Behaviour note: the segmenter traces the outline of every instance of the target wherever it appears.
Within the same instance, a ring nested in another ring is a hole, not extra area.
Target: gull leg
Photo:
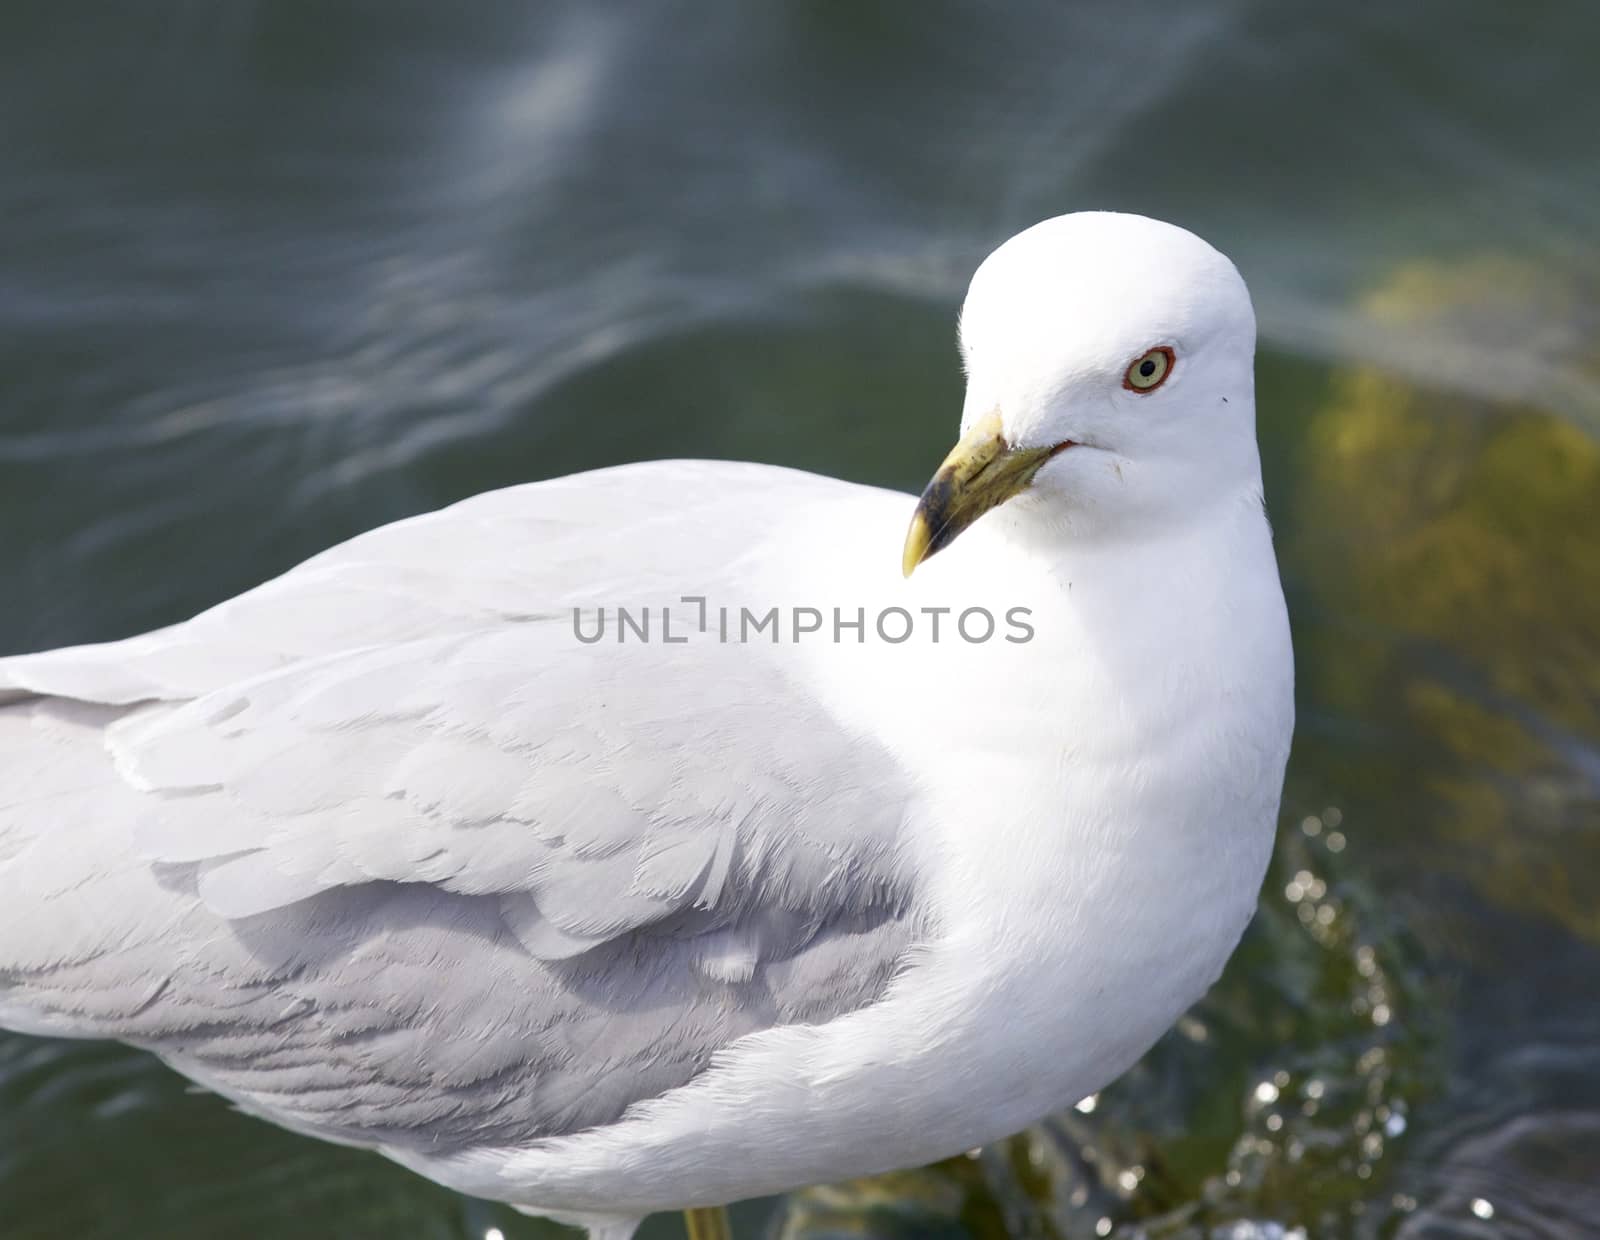
[[[725,1207],[712,1207],[688,1209],[683,1212],[688,1240],[732,1240],[732,1230]]]

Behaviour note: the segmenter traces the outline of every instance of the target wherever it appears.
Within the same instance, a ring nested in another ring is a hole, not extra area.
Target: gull
[[[1103,1087],[1126,1069],[1214,982],[1247,925],[1270,853],[1293,725],[1292,654],[1253,430],[1254,311],[1230,260],[1183,228],[1128,214],[1083,212],[1046,220],[1004,243],[977,268],[959,322],[967,385],[960,438],[920,498],[771,466],[694,460],[629,465],[496,491],[359,536],[185,622],[126,640],[0,658],[0,1026],[36,1035],[117,1039],[144,1049],[244,1110],[312,1137],[372,1149],[446,1186],[622,1240],[652,1211],[687,1210],[694,1235],[721,1235],[726,1202],[929,1162],[1005,1137]]]

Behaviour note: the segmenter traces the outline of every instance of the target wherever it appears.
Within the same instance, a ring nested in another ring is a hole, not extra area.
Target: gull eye
[[[1161,386],[1170,373],[1175,362],[1175,353],[1170,347],[1158,346],[1147,351],[1127,368],[1123,381],[1123,387],[1141,394],[1146,394]]]

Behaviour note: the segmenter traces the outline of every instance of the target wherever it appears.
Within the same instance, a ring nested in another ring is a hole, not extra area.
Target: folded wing
[[[131,642],[0,661],[0,741],[19,767],[0,797],[0,1024],[138,1042],[253,1110],[332,1139],[435,1150],[524,1142],[613,1122],[632,1104],[688,1082],[737,1037],[777,1025],[822,1022],[874,1001],[917,936],[915,868],[900,846],[911,791],[890,757],[844,729],[758,645],[578,642],[567,609],[574,601],[736,585],[741,554],[763,534],[748,512],[730,528],[713,511],[729,494],[758,489],[779,509],[796,489],[842,485],[751,466],[678,465],[614,472],[492,495],[357,539],[194,621]],[[647,548],[699,547],[700,575],[672,554]]]

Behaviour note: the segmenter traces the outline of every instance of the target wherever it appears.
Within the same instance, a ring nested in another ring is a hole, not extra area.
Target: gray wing
[[[734,1038],[778,1024],[824,1021],[875,1000],[914,938],[914,870],[901,850],[901,824],[911,793],[888,755],[845,731],[757,646],[581,644],[548,602],[559,589],[496,593],[432,558],[425,621],[389,614],[384,641],[353,646],[338,638],[309,641],[312,653],[263,656],[194,696],[105,705],[34,695],[0,709],[0,741],[22,768],[0,803],[0,1021],[38,1030],[121,1038],[153,1049],[187,1073],[278,1121],[337,1140],[444,1151],[480,1144],[515,1144],[613,1122],[631,1105],[691,1080]],[[204,682],[205,624],[148,638],[168,681]],[[46,676],[93,678],[60,655],[52,666],[0,663],[0,683],[35,690]],[[355,576],[402,612],[415,584],[366,563]],[[106,660],[109,695],[160,679],[136,659]],[[329,595],[286,578],[267,603],[293,594],[303,613]],[[424,528],[436,554],[456,537]]]

